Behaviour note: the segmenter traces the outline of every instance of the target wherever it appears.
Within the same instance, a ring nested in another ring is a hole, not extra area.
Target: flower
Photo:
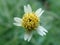
[[[46,29],[39,25],[40,19],[39,19],[42,14],[43,14],[44,10],[43,10],[40,8],[35,11],[37,12],[32,12],[31,6],[29,4],[26,6],[24,6],[24,11],[25,13],[22,19],[17,17],[14,17],[14,18],[15,23],[12,23],[17,26],[21,26],[25,28],[26,30],[25,29],[26,33],[24,35],[24,40],[30,41],[32,37],[33,33],[31,32],[36,31],[37,31],[38,34],[42,36],[46,35],[46,34],[48,31]]]

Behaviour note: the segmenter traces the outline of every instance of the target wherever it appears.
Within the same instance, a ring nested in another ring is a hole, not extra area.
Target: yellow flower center
[[[24,15],[22,19],[22,26],[28,30],[28,31],[32,31],[33,30],[38,26],[39,22],[39,20],[37,16],[33,13],[28,13],[24,14]]]

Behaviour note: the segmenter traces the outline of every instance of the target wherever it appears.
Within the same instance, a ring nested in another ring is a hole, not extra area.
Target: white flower
[[[29,4],[26,6],[24,6],[24,11],[25,13],[22,19],[17,17],[14,17],[15,24],[14,22],[13,24],[17,26],[21,26],[25,28],[26,29],[26,33],[24,35],[24,40],[30,41],[32,37],[32,33],[33,31],[37,31],[38,34],[42,36],[46,35],[46,34],[48,31],[46,29],[39,25],[39,23],[40,19],[39,19],[42,14],[43,14],[44,10],[43,11],[40,7],[38,10],[37,9],[35,13],[33,12],[32,11],[31,6]]]

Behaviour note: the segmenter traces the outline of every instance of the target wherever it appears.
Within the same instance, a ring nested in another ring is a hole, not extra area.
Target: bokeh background
[[[60,45],[60,0],[0,0],[0,45]],[[14,20],[13,19],[14,17],[18,17],[22,18],[23,14],[24,16],[24,11],[23,6],[28,4],[29,4],[30,4],[32,8],[34,11],[34,12],[39,8],[41,8],[46,11],[42,14],[42,15],[40,19],[41,19],[40,25],[41,25],[47,29],[48,31],[47,35],[42,37],[35,32],[30,42],[26,41],[24,41],[23,36],[24,36],[24,32],[25,32],[23,28],[22,27],[18,27],[14,25],[13,24]]]

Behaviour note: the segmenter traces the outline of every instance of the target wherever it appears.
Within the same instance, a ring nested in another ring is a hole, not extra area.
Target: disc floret
[[[24,15],[22,19],[22,26],[28,30],[29,31],[33,30],[38,26],[39,22],[39,20],[37,16],[33,13],[28,13],[24,14]]]

